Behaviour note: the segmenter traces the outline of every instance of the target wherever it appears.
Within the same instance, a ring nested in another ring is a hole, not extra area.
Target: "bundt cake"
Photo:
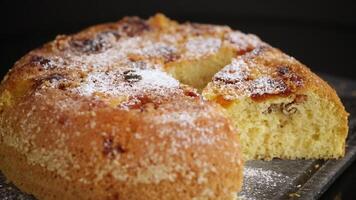
[[[189,23],[180,24],[158,14],[145,21],[136,17],[127,17],[117,22],[94,26],[73,35],[62,35],[41,47],[30,52],[18,61],[5,77],[0,86],[0,169],[16,186],[39,199],[228,199],[234,199],[242,184],[242,156],[247,159],[298,158],[338,158],[343,156],[346,136],[348,131],[347,114],[334,90],[302,64],[262,41],[256,36],[235,31],[226,26],[208,25]]]

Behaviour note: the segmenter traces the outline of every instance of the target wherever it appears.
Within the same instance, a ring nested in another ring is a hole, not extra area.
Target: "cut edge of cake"
[[[213,81],[203,90],[203,96],[207,99],[218,103],[226,109],[239,133],[241,142],[242,150],[245,160],[258,159],[270,160],[274,158],[291,159],[326,159],[343,157],[345,153],[345,143],[348,131],[348,114],[336,93],[328,84],[295,59],[272,47],[260,47],[252,52],[237,58],[213,77]]]

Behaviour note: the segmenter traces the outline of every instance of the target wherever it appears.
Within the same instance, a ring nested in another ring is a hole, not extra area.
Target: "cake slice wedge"
[[[234,58],[229,65],[225,66],[221,71],[214,75],[213,79],[203,91],[203,95],[206,99],[217,102],[227,110],[240,136],[243,156],[246,160],[257,159],[269,160],[274,158],[291,159],[319,159],[340,158],[345,154],[345,142],[348,131],[347,119],[348,115],[336,93],[328,84],[295,59],[268,45],[263,44],[247,54]]]

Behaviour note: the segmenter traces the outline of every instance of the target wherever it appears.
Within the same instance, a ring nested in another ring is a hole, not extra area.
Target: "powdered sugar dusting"
[[[126,62],[133,57],[138,56],[146,59],[146,61],[150,59],[159,59],[164,60],[169,59],[178,52],[177,45],[177,41],[173,40],[171,36],[167,35],[167,37],[162,37],[158,39],[152,37],[148,37],[140,36],[122,39],[111,43],[110,48],[105,49],[101,52],[93,54],[82,54],[74,53],[71,51],[65,51],[63,56],[71,63],[81,63],[82,69],[86,69],[88,66],[96,68],[103,68],[114,65],[118,63]],[[169,40],[166,38],[170,38]]]
[[[213,82],[207,87],[211,89],[215,87],[219,88],[220,94],[223,94],[225,99],[233,99],[247,96],[255,98],[263,97],[266,95],[287,95],[294,90],[295,90],[303,85],[303,79],[294,71],[297,71],[282,59],[284,59],[283,54],[276,50],[266,47],[265,49],[261,48],[256,51],[255,50],[243,56],[233,59],[231,63],[225,67],[213,77]],[[260,52],[264,51],[266,55]],[[275,59],[272,62],[271,59]]]
[[[270,170],[260,168],[256,168],[247,166],[244,171],[244,182],[242,190],[239,194],[240,200],[251,200],[264,199],[268,199],[270,194],[279,194],[280,187],[284,186],[291,183],[292,178],[283,174]]]
[[[173,113],[168,113],[160,116],[158,117],[159,119],[158,121],[163,124],[175,122],[179,121],[180,122],[182,126],[194,126],[197,116],[193,115],[197,113],[183,112],[171,112]]]
[[[224,69],[218,72],[215,76],[215,80],[222,80],[226,81],[230,83],[239,82],[248,79],[250,72],[251,74],[251,70],[249,67],[244,61],[245,60],[237,59],[233,59],[230,64],[225,67],[224,68]]]
[[[157,42],[149,41],[144,41],[141,48],[134,49],[128,52],[135,54],[147,57],[167,57],[177,52],[178,51],[176,47],[173,45],[168,44],[161,41]]]
[[[78,87],[72,90],[84,96],[91,96],[99,93],[111,96],[129,96],[142,95],[148,93],[155,95],[163,96],[167,95],[179,89],[179,82],[164,72],[154,69],[139,69],[125,69],[115,70],[107,72],[96,72],[90,73],[85,82]]]
[[[190,38],[187,42],[185,46],[186,49],[185,56],[190,57],[197,57],[214,53],[218,51],[221,45],[221,39],[212,37],[205,37],[207,38],[202,37],[199,37],[195,38]]]
[[[265,76],[261,76],[263,77],[258,78],[252,82],[251,86],[249,88],[250,92],[255,95],[272,94],[277,94],[283,92],[287,89],[286,86],[282,80],[272,79],[271,77]]]
[[[226,35],[225,40],[230,41],[228,42],[234,46],[238,51],[242,51],[251,50],[262,43],[262,42],[257,36],[250,34],[245,34],[239,31],[232,31]]]
[[[176,137],[183,140],[175,145],[178,145],[188,147],[192,144],[212,144],[220,140],[226,139],[224,134],[219,135],[215,135],[214,137],[208,136],[213,134],[214,129],[223,126],[224,122],[215,121],[213,127],[209,126],[204,127],[199,125],[197,125],[199,120],[203,119],[207,119],[211,117],[211,111],[207,110],[196,112],[191,111],[195,108],[190,108],[191,110],[190,112],[184,111],[174,111],[165,113],[161,115],[155,117],[154,120],[159,124],[161,124],[161,128],[159,132],[160,137],[164,137],[170,135],[174,133]],[[197,131],[201,133],[199,139],[198,137],[187,134],[187,130],[191,130],[193,132]],[[166,126],[170,124],[179,124],[179,128],[170,126]]]
[[[92,66],[96,68],[103,67],[107,67],[113,65],[118,62],[122,62],[128,59],[127,55],[130,51],[141,48],[140,47],[140,43],[142,43],[142,38],[138,37],[131,37],[133,38],[128,38],[124,40],[119,40],[119,41],[112,44],[111,48],[108,49],[102,52],[95,54],[73,54],[71,51],[65,52],[65,57],[72,62],[81,63],[85,66]]]

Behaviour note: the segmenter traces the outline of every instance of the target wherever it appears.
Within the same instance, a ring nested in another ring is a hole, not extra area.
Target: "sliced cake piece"
[[[345,149],[345,142],[348,132],[347,119],[348,115],[336,93],[330,86],[297,60],[268,45],[263,45],[248,53],[235,59],[214,76],[212,82],[203,90],[203,97],[216,102],[225,107],[236,127],[240,136],[243,154],[246,159],[264,159],[268,160],[274,158],[292,159],[303,158],[338,158],[344,155]]]

